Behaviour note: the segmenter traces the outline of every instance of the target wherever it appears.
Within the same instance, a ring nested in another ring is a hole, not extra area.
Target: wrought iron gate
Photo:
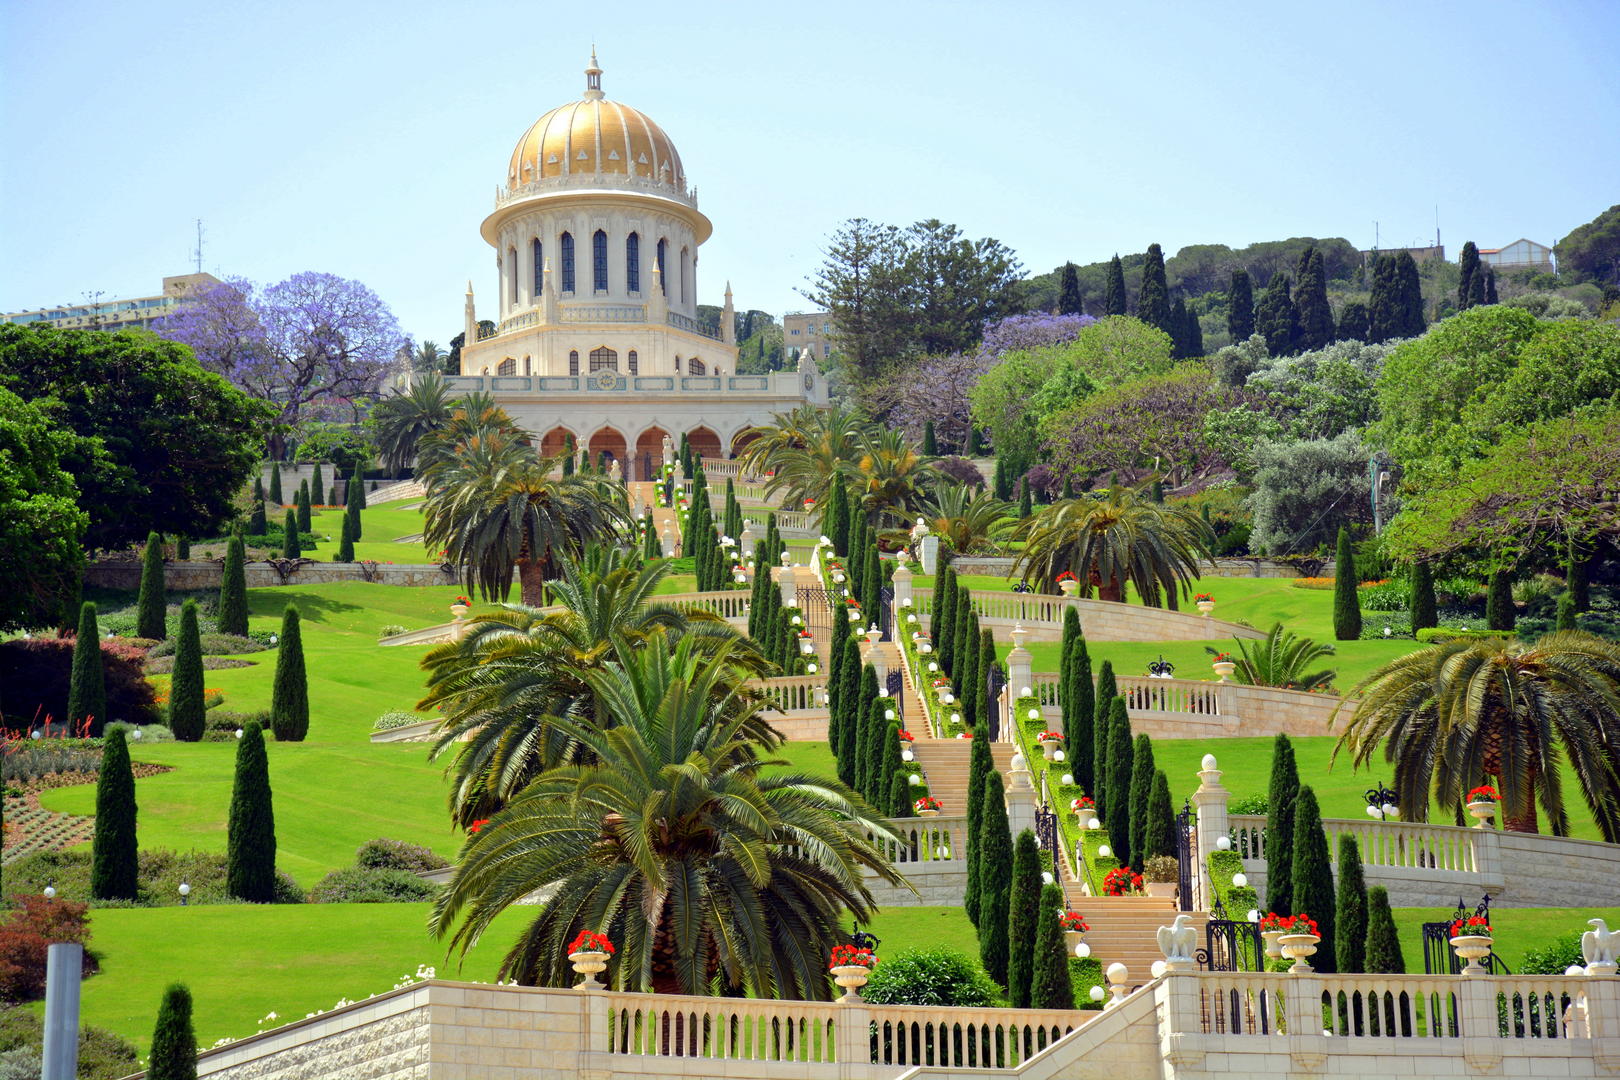
[[[1000,697],[1008,679],[999,662],[991,665],[986,677],[986,698],[983,714],[986,718],[988,738],[992,741],[999,740],[1001,718],[999,712]]]
[[[1052,804],[1047,771],[1042,771],[1038,805],[1035,810],[1035,834],[1038,846],[1049,854],[1053,881],[1062,882],[1060,862],[1060,845],[1057,813]]]
[[[1213,906],[1210,919],[1206,927],[1206,945],[1196,956],[1202,967],[1212,971],[1264,971],[1265,956],[1258,922],[1231,919],[1218,897]]]
[[[1467,910],[1461,897],[1451,918],[1445,921],[1421,924],[1425,969],[1425,974],[1460,974],[1463,964],[1450,944],[1451,927],[1455,922],[1471,914],[1488,919],[1491,897],[1486,893],[1472,912]],[[1512,974],[1508,967],[1493,951],[1481,962],[1492,974]]]
[[[1195,818],[1189,802],[1185,802],[1183,807],[1176,817],[1176,831],[1178,866],[1178,906],[1180,911],[1193,911],[1195,906],[1196,861],[1198,857]]]
[[[889,670],[885,678],[885,685],[897,718],[899,719],[901,728],[905,730],[904,699],[904,675],[898,670]]]

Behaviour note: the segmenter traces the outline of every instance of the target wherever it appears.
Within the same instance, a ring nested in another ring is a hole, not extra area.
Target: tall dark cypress
[[[1476,275],[1480,273],[1480,259],[1475,242],[1471,240],[1464,244],[1459,259],[1459,283],[1457,293],[1457,308],[1464,311],[1472,305],[1471,294],[1472,285]]]
[[[828,713],[827,742],[835,753],[840,741],[840,725],[842,721],[842,680],[845,652],[836,642],[831,646],[826,685],[826,697]],[[751,604],[750,619],[755,617]],[[750,629],[750,637],[755,637],[754,630]]]
[[[982,627],[979,631],[979,656],[975,667],[976,681],[972,689],[975,729],[989,730],[990,714],[995,705],[987,697],[990,673],[997,665],[997,653],[993,632]],[[976,627],[979,621],[975,618]]]
[[[220,633],[246,637],[248,631],[248,612],[245,579],[245,558],[244,543],[240,535],[236,533],[228,542],[223,568],[221,586],[217,607],[216,621]]]
[[[1033,513],[1033,502],[1027,474],[1020,479],[1020,492],[1017,510],[1018,520],[1023,521],[1031,517]]]
[[[1132,763],[1132,780],[1129,795],[1131,849],[1136,867],[1142,866],[1147,853],[1150,822],[1150,800],[1156,769],[1151,739],[1147,733],[1135,735]]]
[[[92,845],[91,897],[98,900],[136,900],[138,890],[137,809],[133,774],[124,729],[115,729],[104,737],[102,759],[97,779],[95,829]]]
[[[1035,924],[1040,915],[1039,902],[1043,884],[1040,853],[1033,830],[1025,828],[1014,841],[1012,876],[1008,907],[1008,959],[1007,984],[1008,1004],[1014,1008],[1030,1007],[1030,992],[1033,975]]]
[[[1487,629],[1498,631],[1512,631],[1516,621],[1516,612],[1512,596],[1512,572],[1508,570],[1496,570],[1489,577],[1487,597]]]
[[[1065,905],[1062,887],[1055,883],[1044,885],[1039,899],[1037,921],[1034,931],[1034,966],[1029,1007],[1041,1009],[1073,1010],[1075,999],[1064,936],[1058,915]]]
[[[981,852],[978,932],[981,961],[986,972],[1000,984],[1006,985],[1008,977],[1008,916],[1013,866],[1012,840],[1006,811],[1004,786],[1000,772],[992,771],[986,779],[981,806],[979,842]]]
[[[302,553],[300,533],[295,510],[289,508],[284,515],[283,534],[284,541],[282,554],[282,558],[293,559],[300,557]]]
[[[137,604],[137,624],[136,633],[138,637],[160,641],[166,638],[166,604],[163,541],[161,534],[154,531],[149,533],[144,552]]]
[[[311,494],[314,505],[323,506],[327,505],[326,494],[322,465],[317,462],[314,466],[311,482]]]
[[[1486,275],[1482,273],[1476,273],[1470,284],[1470,306],[1483,306],[1486,302],[1486,294],[1485,285]]]
[[[1106,821],[1115,855],[1122,865],[1135,865],[1135,853],[1131,847],[1130,796],[1132,786],[1134,759],[1133,737],[1124,697],[1116,697],[1110,710],[1109,757],[1109,782],[1106,794],[1109,812]]]
[[[1401,251],[1395,258],[1395,288],[1398,316],[1398,337],[1417,337],[1422,335],[1426,328],[1421,290],[1421,280],[1415,261],[1409,252]]]
[[[1354,550],[1348,529],[1342,526],[1338,533],[1336,553],[1334,602],[1333,611],[1335,635],[1339,641],[1359,640],[1362,624],[1358,590],[1358,576],[1355,564]]]
[[[1367,893],[1367,935],[1364,956],[1364,968],[1367,973],[1388,974],[1404,974],[1405,966],[1386,886],[1372,886]]]
[[[1380,255],[1374,261],[1368,306],[1369,314],[1369,332],[1367,340],[1373,343],[1379,343],[1402,336],[1400,332],[1402,323],[1397,292],[1395,259],[1387,255]]]
[[[1337,340],[1367,342],[1370,338],[1370,325],[1367,305],[1359,301],[1351,301],[1344,304],[1341,310],[1336,333]]]
[[[1176,360],[1185,359],[1191,355],[1187,327],[1189,314],[1184,300],[1178,296],[1171,304],[1168,319],[1169,326],[1167,331],[1170,335],[1172,344],[1171,357]]]
[[[1070,672],[1076,642],[1081,638],[1081,627],[1077,609],[1070,607],[1065,610],[1062,632],[1060,640],[1058,694],[1058,706],[1067,713],[1070,689],[1066,681]],[[1066,732],[1066,746],[1073,747],[1068,741]],[[1065,723],[1069,718],[1065,714]]]
[[[1333,342],[1335,335],[1335,324],[1327,293],[1326,273],[1322,252],[1313,250],[1301,280],[1296,298],[1299,320],[1298,348],[1306,351],[1320,349]]]
[[[1358,842],[1353,834],[1341,834],[1339,841],[1339,869],[1337,886],[1335,951],[1338,971],[1342,973],[1358,973],[1364,971],[1368,917],[1366,889]]]
[[[1063,315],[1080,314],[1083,309],[1083,299],[1079,284],[1077,268],[1073,262],[1067,262],[1062,269],[1058,302],[1058,313]]]
[[[1330,974],[1337,970],[1333,943],[1337,941],[1335,916],[1336,902],[1330,851],[1314,791],[1308,786],[1302,786],[1295,801],[1293,848],[1293,883],[1292,906],[1295,913],[1306,913],[1316,922],[1322,941],[1311,961],[1317,971]]]
[[[1576,611],[1583,612],[1590,609],[1590,594],[1588,574],[1588,557],[1586,552],[1572,541],[1568,547],[1566,569],[1566,587]]]
[[[1101,664],[1095,688],[1095,702],[1093,744],[1093,768],[1094,786],[1090,791],[1100,818],[1106,814],[1104,795],[1107,785],[1109,760],[1108,745],[1113,701],[1118,692],[1111,661],[1105,659]]]
[[[281,472],[279,462],[273,462],[268,493],[268,500],[277,506],[284,506]]]
[[[340,525],[340,540],[338,550],[334,558],[337,563],[351,563],[355,562],[354,541],[354,532],[358,520],[357,511],[346,509]]]
[[[300,617],[296,607],[290,604],[285,609],[277,646],[277,654],[271,702],[271,726],[276,739],[283,742],[302,741],[307,733],[309,722],[308,686],[301,637]]]
[[[1280,271],[1274,274],[1256,306],[1256,328],[1266,339],[1268,351],[1274,356],[1289,356],[1295,351],[1298,329],[1297,309],[1290,292],[1291,282],[1286,272]]]
[[[105,675],[96,605],[86,601],[82,605],[72,657],[66,719],[71,725],[90,720],[92,735],[99,735],[107,719],[107,702]]]
[[[1148,858],[1159,856],[1173,856],[1177,854],[1175,810],[1171,798],[1167,775],[1163,769],[1156,769],[1148,804],[1148,825],[1145,831],[1146,840],[1141,855],[1144,865]]]
[[[1185,304],[1181,304],[1180,308],[1184,322],[1185,346],[1186,355],[1191,358],[1197,358],[1205,355],[1205,349],[1202,328],[1197,312]]]
[[[848,555],[848,540],[850,525],[850,509],[847,488],[843,483],[834,482],[829,500],[828,519],[826,524],[828,537],[833,543],[833,550],[840,555]]]
[[[187,742],[201,741],[206,727],[206,713],[203,666],[197,606],[195,601],[188,599],[182,608],[171,677],[169,707],[169,725],[176,739]]]
[[[934,657],[942,671],[949,669],[950,655],[950,646],[953,640],[951,622],[956,610],[955,574],[947,564],[937,575],[933,601],[933,609],[930,619],[930,630],[934,645]]]
[[[227,890],[230,896],[253,903],[269,903],[274,901],[276,844],[272,794],[268,770],[268,760],[262,729],[256,721],[249,720],[245,725],[237,747],[234,783],[228,823],[227,852]]]
[[[1247,340],[1255,331],[1254,303],[1251,279],[1246,269],[1239,268],[1232,272],[1228,295],[1228,330],[1233,344],[1238,344]]]
[[[1171,309],[1162,250],[1158,243],[1148,245],[1143,270],[1142,283],[1137,302],[1137,318],[1172,335],[1174,329],[1171,319]]]
[[[1485,281],[1484,292],[1484,303],[1488,305],[1498,304],[1499,300],[1494,269],[1487,267],[1484,276]]]
[[[312,508],[308,480],[302,480],[295,502],[297,520],[300,531],[309,532],[312,527]]]
[[[1116,253],[1110,262],[1105,282],[1104,315],[1125,315],[1127,311],[1127,293],[1122,264],[1119,257]]]
[[[1073,704],[1064,710],[1065,726],[1065,742],[1076,783],[1088,794],[1094,790],[1094,762],[1095,740],[1094,720],[1096,708],[1095,691],[1088,648],[1082,635],[1076,643],[1067,680],[1069,699]]]
[[[934,456],[938,454],[937,437],[934,423],[932,418],[928,418],[925,423],[921,447],[921,452],[926,456]]]
[[[966,586],[956,589],[957,604],[952,623],[953,644],[951,674],[954,686],[960,687],[964,679],[971,677],[969,673],[977,658],[972,655],[973,645],[977,638],[973,623],[973,613],[970,591]]]
[[[196,1080],[197,1049],[192,1020],[192,997],[185,984],[174,983],[167,988],[155,1023],[148,1066],[145,1075],[148,1080]]]
[[[883,585],[883,578],[875,539],[866,547],[862,580],[861,605],[867,626],[877,623],[879,619],[880,601],[880,591]]]
[[[1292,868],[1294,813],[1300,786],[1293,747],[1287,735],[1279,734],[1274,739],[1273,757],[1267,799],[1268,816],[1265,830],[1267,870],[1266,902],[1269,910],[1282,914],[1291,913],[1294,880]]]
[[[366,509],[368,504],[366,498],[365,483],[360,462],[356,461],[354,468],[351,481],[354,487],[356,504],[360,510]]]
[[[1413,564],[1411,575],[1411,595],[1410,604],[1411,626],[1414,631],[1437,626],[1437,606],[1432,571],[1427,561],[1420,559]]]
[[[987,730],[979,729],[971,742],[966,810],[968,845],[967,884],[964,895],[964,905],[970,919],[977,924],[979,915],[978,906],[981,862],[978,847],[978,828],[982,812],[983,794],[987,778],[995,769]]]

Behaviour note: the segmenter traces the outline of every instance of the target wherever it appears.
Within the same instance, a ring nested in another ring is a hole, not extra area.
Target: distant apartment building
[[[1388,249],[1373,249],[1360,252],[1365,263],[1369,265],[1377,257],[1383,255],[1396,255],[1403,251],[1409,254],[1416,263],[1420,264],[1433,260],[1445,261],[1445,250],[1444,245],[1438,245],[1423,247],[1399,247]]]
[[[1550,273],[1554,271],[1553,252],[1550,247],[1527,239],[1521,238],[1501,248],[1489,249],[1481,248],[1478,253],[1482,262],[1498,271],[1529,269]]]
[[[218,284],[219,280],[209,273],[202,272],[163,278],[161,294],[126,299],[100,300],[27,311],[0,314],[0,322],[23,324],[46,323],[60,328],[120,330],[133,327],[151,328],[154,322],[172,314],[185,295],[199,285]]]
[[[801,352],[808,350],[815,360],[825,360],[830,354],[832,347],[833,324],[829,313],[823,312],[790,313],[783,316],[785,357],[795,359]]]

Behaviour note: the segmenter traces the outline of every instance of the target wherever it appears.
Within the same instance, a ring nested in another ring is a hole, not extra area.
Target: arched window
[[[656,247],[656,265],[658,269],[662,294],[667,297],[669,291],[668,286],[666,262],[667,239],[660,239]]]
[[[543,290],[544,280],[544,272],[543,249],[542,241],[537,237],[531,241],[533,268],[533,290],[535,296],[539,296]]]
[[[605,231],[597,230],[593,235],[593,290],[604,292],[608,290],[608,268],[607,239]]]
[[[562,265],[561,269],[562,277],[561,291],[565,293],[572,293],[575,288],[575,260],[574,241],[571,233],[563,232],[560,238],[561,257]]]
[[[497,372],[497,376],[511,376],[516,374],[516,358],[508,357],[498,363]]]
[[[579,376],[579,354],[577,350],[571,350],[569,354],[569,376]]]
[[[700,376],[706,374],[706,365],[698,358],[694,357],[689,359],[688,366],[690,374]]]
[[[675,370],[677,374],[682,373],[682,361],[680,356],[676,354],[675,361]]]
[[[640,291],[639,250],[639,235],[631,231],[626,240],[626,290],[633,293]]]
[[[605,370],[617,372],[618,368],[617,352],[604,346],[592,350],[589,356],[590,372],[595,372]]]
[[[638,356],[637,350],[630,350],[627,357],[628,369],[628,374],[635,375],[639,373]]]
[[[515,248],[509,248],[507,263],[510,269],[509,290],[509,303],[515,305],[519,300],[519,266],[516,255]]]
[[[523,375],[526,377],[532,375],[532,358],[526,355],[523,362]]]
[[[687,303],[690,293],[690,284],[691,262],[689,249],[683,247],[681,252],[678,300],[683,305]]]

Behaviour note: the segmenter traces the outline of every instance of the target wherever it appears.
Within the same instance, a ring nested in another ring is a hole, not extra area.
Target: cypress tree
[[[137,637],[160,641],[166,639],[166,605],[163,542],[161,535],[154,531],[149,534],[144,552],[137,604]]]
[[[1394,279],[1398,329],[1397,337],[1420,337],[1426,329],[1421,291],[1421,280],[1415,261],[1409,252],[1401,251],[1395,256]]]
[[[1012,489],[1008,460],[1005,453],[998,453],[994,460],[994,470],[992,480],[992,493],[996,499],[1004,501],[1010,497]]]
[[[1065,713],[1066,725],[1070,690],[1067,680],[1071,674],[1075,645],[1081,636],[1081,628],[1077,610],[1071,607],[1065,611],[1060,641],[1058,693],[1058,705]],[[1068,733],[1065,729],[1066,746],[1072,750],[1072,745],[1068,741]]]
[[[182,608],[170,687],[169,725],[176,739],[187,742],[201,741],[206,727],[206,708],[204,700],[204,672],[197,608],[195,600],[187,600]]]
[[[1480,261],[1477,248],[1474,241],[1470,240],[1463,246],[1459,259],[1459,282],[1457,294],[1457,307],[1459,311],[1468,309],[1471,305],[1471,289],[1475,276],[1480,273]]]
[[[898,791],[899,802],[896,802],[896,780],[904,785],[906,780],[901,755],[899,735],[900,727],[898,720],[883,719],[882,723],[883,733],[882,742],[881,779],[877,786],[878,805],[886,807],[887,816],[893,817],[906,816],[903,812],[910,809],[904,788]],[[879,713],[880,717],[888,711],[888,699],[883,699]]]
[[[1152,743],[1149,734],[1142,733],[1135,736],[1132,764],[1132,781],[1129,796],[1131,849],[1138,867],[1142,865],[1147,854],[1149,826],[1150,798],[1156,772]]]
[[[1197,313],[1180,301],[1181,309],[1184,325],[1186,354],[1190,359],[1205,356],[1205,348],[1201,324]]]
[[[1081,314],[1083,310],[1083,299],[1079,285],[1077,268],[1073,262],[1066,262],[1062,270],[1057,312],[1062,315]]]
[[[1018,520],[1025,520],[1031,517],[1033,513],[1033,503],[1027,473],[1020,481],[1020,492],[1017,510]]]
[[[1410,612],[1412,630],[1437,627],[1436,599],[1431,568],[1425,560],[1419,560],[1412,566]]]
[[[1572,541],[1568,547],[1566,574],[1566,587],[1577,612],[1583,612],[1590,609],[1590,595],[1588,577],[1588,560],[1585,553]]]
[[[1142,855],[1142,861],[1155,856],[1173,856],[1177,854],[1175,811],[1166,774],[1163,769],[1156,769],[1148,804],[1148,823]]]
[[[930,620],[930,629],[934,644],[934,657],[942,671],[948,671],[950,663],[950,649],[953,639],[951,620],[956,611],[955,576],[948,564],[939,573],[933,599],[933,610]]]
[[[354,468],[351,482],[355,492],[355,503],[360,510],[367,509],[367,503],[365,485],[360,462],[356,461]]]
[[[835,641],[830,650],[826,687],[828,716],[827,739],[829,746],[835,754],[841,738],[840,726],[842,721],[842,681],[845,652]],[[752,621],[755,615],[751,605],[749,616]],[[750,637],[755,636],[750,628]]]
[[[825,533],[833,543],[833,550],[840,555],[847,555],[848,532],[850,528],[848,495],[846,485],[834,481],[828,501],[828,506],[824,522]]]
[[[290,604],[285,609],[279,637],[271,706],[271,729],[277,740],[283,742],[302,741],[307,733],[309,722],[308,691],[304,656],[302,651],[300,617],[296,607]]]
[[[274,901],[276,844],[272,795],[269,777],[267,754],[261,726],[250,719],[245,725],[237,749],[234,782],[228,824],[227,855],[227,890],[231,897],[255,903],[269,903]]]
[[[1090,657],[1085,639],[1082,635],[1077,640],[1071,663],[1071,671],[1067,680],[1069,699],[1073,704],[1064,710],[1066,745],[1076,783],[1089,794],[1093,791],[1095,738],[1094,719],[1096,707]]]
[[[1030,992],[1033,973],[1036,920],[1040,915],[1039,902],[1043,883],[1040,854],[1033,830],[1025,828],[1014,841],[1012,873],[1008,905],[1008,960],[1006,985],[1009,1005],[1014,1008],[1030,1008]]]
[[[1287,272],[1279,271],[1273,275],[1256,307],[1256,329],[1265,337],[1269,352],[1274,356],[1285,356],[1294,353],[1298,331],[1298,318],[1296,306],[1291,294],[1291,282]]]
[[[187,561],[191,559],[191,547],[189,537],[184,535],[177,537],[176,546],[176,557],[178,560]]]
[[[165,992],[155,1024],[148,1067],[145,1074],[148,1080],[197,1080],[196,1066],[197,1050],[192,1021],[192,997],[185,984],[170,984]]]
[[[254,478],[254,501],[263,504],[266,500],[266,490],[261,476],[256,475]]]
[[[1062,887],[1056,883],[1044,885],[1038,903],[1037,921],[1034,930],[1034,967],[1030,999],[1031,1008],[1072,1010],[1075,1004],[1074,991],[1068,963],[1069,958],[1058,914],[1066,907]]]
[[[311,482],[311,493],[314,505],[327,506],[325,486],[321,464],[317,462],[314,466]]]
[[[953,637],[951,674],[955,683],[959,688],[964,678],[969,677],[969,671],[975,658],[969,654],[976,637],[973,627],[973,614],[970,591],[967,587],[958,587],[956,591],[956,611],[952,621],[952,633]]]
[[[1490,630],[1499,631],[1510,631],[1515,627],[1516,615],[1512,595],[1512,573],[1508,570],[1496,570],[1491,574],[1488,582],[1487,603],[1487,625]]]
[[[1499,301],[1495,276],[1493,268],[1487,267],[1485,272],[1484,303],[1488,305],[1496,305]]]
[[[357,514],[351,510],[346,510],[340,526],[340,541],[338,551],[335,557],[335,561],[341,563],[351,563],[355,562],[354,543],[354,531],[357,520]]]
[[[908,818],[914,815],[907,774],[903,771],[893,773],[890,781],[888,817],[896,818]]]
[[[1105,283],[1104,311],[1105,315],[1125,315],[1127,311],[1127,295],[1122,264],[1119,257],[1116,253],[1110,262]]]
[[[980,817],[979,939],[981,961],[986,972],[1000,984],[1006,985],[1008,978],[1009,943],[1007,933],[1011,883],[1013,874],[1012,840],[1005,805],[1005,792],[1001,774],[992,770],[985,782]]]
[[[72,725],[89,719],[92,734],[99,734],[107,719],[107,702],[104,668],[96,604],[83,602],[72,657],[66,720]]]
[[[857,762],[857,789],[870,801],[875,801],[875,794],[879,789],[879,773],[881,769],[883,717],[881,700],[874,697],[862,701],[860,709],[861,726]]]
[[[136,900],[138,888],[138,863],[136,825],[137,809],[133,774],[124,730],[116,729],[104,736],[102,760],[97,778],[95,828],[92,846],[91,897],[97,900]]]
[[[1367,890],[1367,934],[1364,958],[1364,968],[1367,973],[1388,974],[1405,974],[1405,965],[1386,887],[1378,885]]]
[[[1354,835],[1346,833],[1339,837],[1339,866],[1335,917],[1336,921],[1335,953],[1337,970],[1341,973],[1358,973],[1364,971],[1368,918],[1366,889],[1358,842]]]
[[[1567,590],[1557,601],[1555,630],[1573,630],[1578,629],[1578,625],[1573,597]]]
[[[1469,306],[1482,306],[1486,303],[1485,286],[1485,274],[1476,274],[1470,284],[1470,291]]]
[[[1247,340],[1255,331],[1252,282],[1246,269],[1240,268],[1233,270],[1228,295],[1228,328],[1232,344],[1239,344]]]
[[[964,905],[970,920],[977,924],[979,917],[978,903],[981,860],[978,846],[979,826],[982,814],[983,794],[989,774],[996,771],[986,730],[975,731],[970,748],[966,815],[967,819],[968,851],[967,884],[964,895]]]
[[[278,506],[284,506],[281,472],[279,462],[273,462],[268,494],[269,501]]]
[[[1361,632],[1362,621],[1357,588],[1358,580],[1353,547],[1348,529],[1341,526],[1338,533],[1335,566],[1335,584],[1333,613],[1335,636],[1340,641],[1358,640]]]
[[[1130,797],[1132,784],[1134,749],[1132,732],[1124,697],[1115,697],[1111,712],[1109,743],[1109,784],[1106,792],[1109,812],[1107,824],[1115,855],[1122,865],[1137,865],[1131,845]]]
[[[1336,972],[1333,944],[1336,940],[1335,900],[1330,851],[1314,790],[1303,785],[1295,802],[1293,846],[1293,913],[1307,913],[1317,924],[1322,942],[1312,960],[1316,970],[1323,973]]]
[[[1100,818],[1105,814],[1104,797],[1109,761],[1107,748],[1113,700],[1117,694],[1117,686],[1111,662],[1105,659],[1101,664],[1095,688],[1095,702],[1093,744],[1093,778],[1095,786],[1090,792]]]
[[[934,456],[938,454],[936,431],[933,420],[930,418],[925,421],[921,451],[925,456]]]
[[[1351,301],[1344,304],[1341,310],[1336,334],[1337,340],[1367,342],[1370,338],[1369,314],[1366,304],[1359,301]]]
[[[570,444],[566,449],[561,462],[561,472],[563,477],[568,477],[573,475],[575,470],[575,462],[574,449],[570,439]]]
[[[300,534],[295,510],[289,508],[286,512],[283,526],[284,532],[283,558],[291,559],[300,557],[302,552]]]
[[[996,648],[993,631],[981,628],[979,632],[979,656],[975,667],[976,681],[973,692],[974,708],[974,725],[969,731],[981,730],[989,731],[991,712],[996,706],[988,698],[989,680],[992,669],[997,667]],[[976,627],[979,622],[975,616]]]
[[[260,497],[256,498],[251,511],[247,528],[250,535],[259,536],[266,535],[268,528],[268,524],[265,507],[265,503],[261,492]]]
[[[312,514],[309,487],[307,480],[301,481],[295,504],[297,520],[300,531],[306,532],[311,530],[312,524]]]
[[[1279,734],[1274,739],[1273,757],[1267,797],[1268,816],[1266,826],[1267,891],[1266,902],[1269,910],[1281,914],[1291,914],[1294,876],[1292,868],[1294,807],[1300,788],[1293,747],[1287,735]]]
[[[642,522],[643,556],[644,560],[655,560],[661,557],[662,553],[652,512],[650,508],[644,511]]]
[[[1296,301],[1299,317],[1298,347],[1305,351],[1323,348],[1335,339],[1335,324],[1327,293],[1325,265],[1321,252],[1313,249],[1300,280]]]
[[[1369,335],[1367,340],[1373,343],[1380,343],[1400,336],[1401,319],[1398,304],[1395,261],[1391,256],[1381,255],[1374,262],[1369,301]]]
[[[880,601],[880,592],[883,582],[877,547],[874,539],[867,547],[865,554],[865,563],[862,575],[861,607],[867,625],[875,624],[879,621]]]
[[[978,427],[970,423],[966,451],[966,456],[973,457],[981,457],[985,451],[982,435]]]
[[[846,718],[840,732],[843,744],[839,755],[840,778],[847,776],[846,783],[857,790],[861,790],[861,774],[864,721],[868,712],[867,703],[876,698],[877,684],[875,670],[869,663],[862,667],[859,675],[856,694],[845,703]]]
[[[1171,311],[1162,250],[1159,244],[1153,243],[1148,246],[1143,267],[1143,276],[1137,304],[1137,316],[1139,320],[1172,334]]]

